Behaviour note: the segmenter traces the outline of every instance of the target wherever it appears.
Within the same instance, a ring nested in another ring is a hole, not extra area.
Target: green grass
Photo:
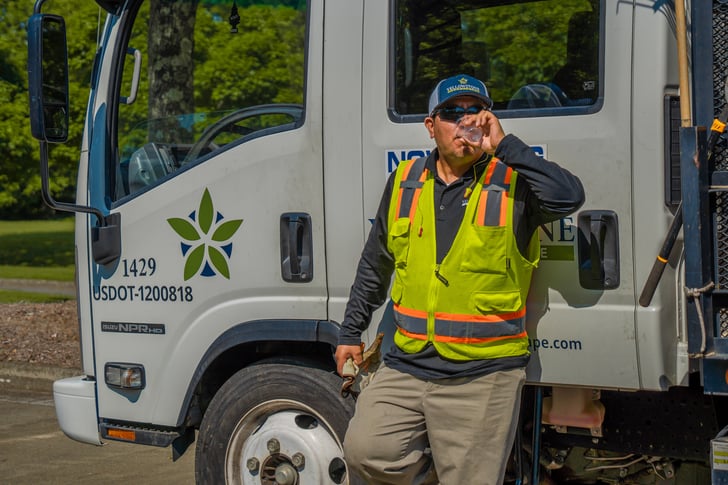
[[[0,278],[25,279],[37,279],[61,281],[74,281],[74,220],[72,216],[64,219],[52,220],[28,221],[0,221]]]
[[[33,303],[49,303],[66,301],[72,299],[72,297],[32,292],[28,292],[9,290],[0,290],[0,304],[5,303],[16,303],[20,302]]]
[[[59,281],[66,281],[70,282],[74,281],[75,275],[75,266],[41,267],[18,266],[8,265],[0,265],[0,278],[11,279],[29,279]]]

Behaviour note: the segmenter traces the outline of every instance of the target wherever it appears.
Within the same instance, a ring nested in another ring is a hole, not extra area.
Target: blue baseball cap
[[[432,92],[429,99],[429,114],[431,115],[438,108],[447,101],[458,96],[471,96],[482,100],[489,110],[493,104],[493,100],[489,97],[487,89],[483,82],[471,76],[464,74],[460,74],[440,81]]]

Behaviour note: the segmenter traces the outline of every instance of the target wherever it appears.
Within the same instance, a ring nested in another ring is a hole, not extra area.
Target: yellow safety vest
[[[425,157],[412,161],[400,163],[396,173],[388,216],[388,248],[395,260],[395,275],[391,291],[397,330],[394,337],[395,344],[406,353],[417,353],[431,342],[442,357],[458,361],[487,359],[528,354],[528,339],[525,329],[526,300],[532,273],[539,260],[539,240],[535,231],[524,258],[518,249],[513,226],[513,204],[517,173],[493,157],[470,194],[463,220],[451,247],[441,263],[437,265],[434,200],[434,175],[425,168]]]

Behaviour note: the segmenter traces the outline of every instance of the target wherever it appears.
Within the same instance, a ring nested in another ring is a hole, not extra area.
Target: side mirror
[[[30,17],[28,27],[28,69],[31,131],[34,138],[42,141],[61,143],[67,141],[69,122],[69,99],[66,33],[64,19],[60,16],[48,14],[35,14]]]
[[[50,182],[48,156],[48,143],[62,143],[68,140],[69,128],[69,78],[65,23],[62,17],[55,15],[38,13],[44,0],[37,0],[34,13],[28,20],[28,73],[31,131],[34,138],[39,140],[40,152],[41,198],[51,209],[77,213],[93,214],[97,220],[97,225],[92,228],[93,248],[94,260],[101,265],[110,264],[117,260],[121,253],[120,220],[118,214],[104,215],[100,209],[94,207],[56,201],[50,192]]]

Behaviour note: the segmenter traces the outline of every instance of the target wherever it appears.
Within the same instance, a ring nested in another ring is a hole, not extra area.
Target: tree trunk
[[[150,4],[150,24],[148,32],[149,120],[159,120],[149,123],[150,139],[172,143],[191,143],[194,139],[194,134],[180,126],[176,118],[179,114],[194,113],[194,31],[197,5],[199,0],[172,1],[168,0],[152,0]]]

